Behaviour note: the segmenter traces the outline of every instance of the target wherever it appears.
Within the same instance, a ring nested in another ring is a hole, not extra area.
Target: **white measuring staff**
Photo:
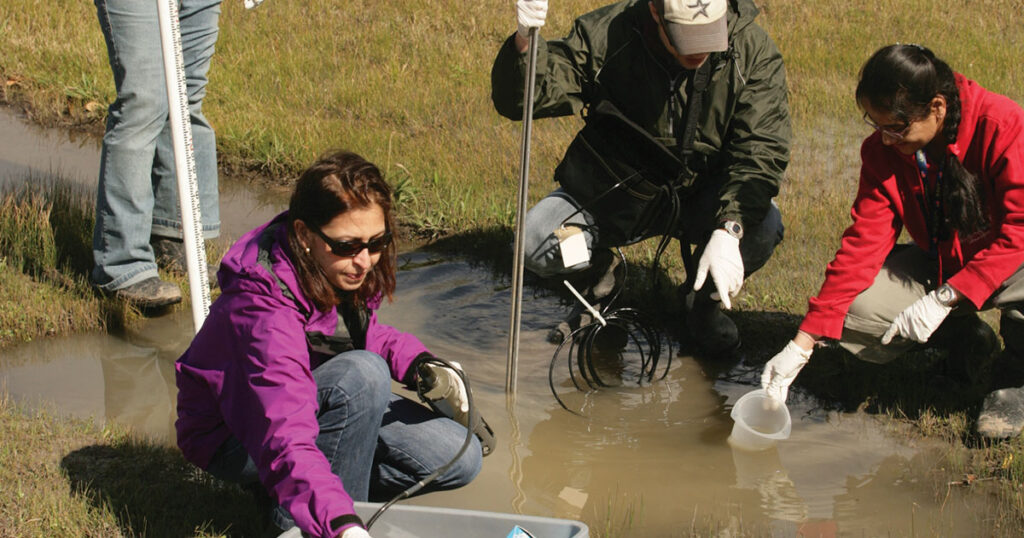
[[[201,219],[189,108],[182,49],[177,0],[157,0],[159,25],[165,78],[168,98],[171,129],[186,261],[195,333],[199,331],[210,309],[210,294],[207,271],[207,264],[201,227]]]

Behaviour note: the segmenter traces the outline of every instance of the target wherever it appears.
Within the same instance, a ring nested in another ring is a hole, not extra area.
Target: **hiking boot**
[[[987,383],[986,379],[990,373],[995,353],[998,349],[998,338],[993,329],[976,314],[948,317],[939,327],[928,341],[929,346],[944,348],[948,351],[944,366],[944,374],[965,384]]]
[[[720,357],[732,354],[739,349],[741,342],[736,325],[721,309],[721,302],[711,298],[707,287],[697,292],[691,291],[684,296],[683,303],[685,315],[686,330],[690,340],[706,355],[713,357]]]
[[[180,303],[182,299],[181,291],[176,284],[164,281],[157,277],[152,277],[116,290],[112,293],[114,297],[125,301],[140,309],[153,309]]]
[[[154,252],[156,263],[162,268],[172,273],[180,275],[187,275],[187,260],[184,245],[182,239],[164,237],[162,236],[151,236],[150,244]],[[207,263],[207,272],[208,282],[211,287],[216,287],[218,283],[216,277],[217,267]]]
[[[1018,436],[1024,428],[1024,387],[999,389],[989,394],[985,399],[977,421],[976,429],[979,435],[991,439],[1004,439]]]
[[[623,261],[610,250],[603,249],[594,251],[591,263],[591,267],[566,278],[573,286],[599,313],[602,309],[602,303],[620,288],[624,277],[624,268],[620,269]],[[593,315],[573,296],[573,307],[567,317],[550,330],[547,336],[548,342],[556,344],[560,343],[575,330],[594,321]]]

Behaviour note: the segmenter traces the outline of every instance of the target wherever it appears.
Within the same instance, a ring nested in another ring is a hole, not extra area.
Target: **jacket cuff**
[[[353,526],[358,526],[364,529],[367,527],[358,515],[354,514],[347,514],[335,518],[331,520],[330,525],[332,536],[340,536],[344,531]]]
[[[413,360],[408,367],[402,380],[401,381],[405,387],[411,390],[415,390],[418,377],[417,372],[419,363],[424,360],[434,359],[434,356],[428,352],[420,352]]]

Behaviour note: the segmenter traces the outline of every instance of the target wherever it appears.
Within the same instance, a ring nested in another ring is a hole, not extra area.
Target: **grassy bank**
[[[61,536],[108,538],[123,536],[174,537],[189,536],[260,536],[263,532],[262,520],[255,512],[250,494],[238,488],[214,481],[186,462],[177,450],[152,444],[114,426],[100,427],[86,421],[63,418],[41,411],[29,411],[0,396],[0,435],[4,439],[0,456],[0,536],[24,538]]]
[[[326,147],[348,147],[379,163],[396,187],[402,222],[420,236],[457,251],[507,257],[519,161],[520,125],[496,116],[489,99],[489,67],[499,45],[515,28],[511,0],[494,9],[472,9],[458,2],[271,0],[250,13],[233,0],[223,5],[221,30],[205,110],[216,128],[223,170],[252,174],[256,182],[284,183]],[[768,0],[759,21],[770,30],[787,60],[795,134],[792,161],[779,201],[788,235],[769,264],[746,283],[737,315],[752,355],[768,355],[790,336],[835,249],[855,190],[859,140],[867,134],[851,98],[859,65],[879,46],[897,41],[926,43],[963,73],[992,89],[1024,102],[1024,73],[1017,67],[1024,52],[1024,4],[1018,0],[934,1],[871,0],[864,2]],[[80,424],[50,428],[52,416],[20,413],[4,402],[0,410],[0,489],[0,536],[160,534],[156,529],[171,525],[180,536],[195,531],[244,535],[246,531],[224,531],[246,517],[209,511],[213,501],[189,506],[202,518],[179,526],[158,508],[136,508],[130,494],[106,498],[89,493],[94,463],[152,460],[138,476],[172,483],[156,497],[175,498],[175,487],[199,487],[198,499],[216,485],[201,484],[178,459],[121,433],[95,430]],[[122,305],[96,297],[84,282],[90,261],[91,197],[55,182],[32,179],[28,188],[1,193],[0,228],[0,347],[57,333],[116,328],[139,319]],[[114,90],[93,3],[80,0],[5,0],[0,6],[0,101],[23,107],[35,122],[100,133]],[[882,370],[827,355],[809,368],[801,383],[819,382],[820,396],[848,408],[864,404],[909,419],[922,435],[949,441],[949,475],[998,479],[997,498],[1004,510],[1000,529],[1019,528],[1024,514],[1021,487],[1024,463],[1020,440],[990,446],[969,435],[974,403],[942,406],[941,390],[905,391],[906,387],[927,387],[934,356]],[[533,202],[551,190],[551,172],[580,122],[575,117],[535,122],[532,150],[531,197]],[[575,15],[598,6],[601,2],[570,0],[553,4],[545,35],[563,35]],[[647,243],[628,248],[630,259],[642,265],[650,262],[654,246]],[[679,257],[672,255],[662,261],[669,279],[681,280]],[[74,471],[64,461],[73,454],[79,457]],[[234,491],[231,502],[246,500]]]

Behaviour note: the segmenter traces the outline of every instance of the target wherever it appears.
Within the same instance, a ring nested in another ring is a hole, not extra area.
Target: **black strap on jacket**
[[[684,129],[680,139],[680,150],[681,158],[685,167],[693,151],[693,146],[697,125],[697,121],[701,113],[703,95],[709,83],[715,56],[711,55],[699,68],[691,73],[685,114]],[[656,289],[660,287],[660,281],[657,270],[661,256],[671,241],[673,232],[676,228],[682,212],[682,204],[677,187],[667,187],[671,192],[667,194],[670,202],[669,217],[656,250],[650,272],[650,277]],[[688,279],[691,274],[691,269],[687,264],[686,272]],[[688,261],[683,255],[684,264]]]
[[[331,356],[356,349],[365,349],[369,317],[368,310],[349,301],[342,301],[337,308],[338,320],[333,334],[325,334],[319,331],[306,331],[306,338],[311,350],[315,352]],[[274,277],[282,294],[293,302],[304,318],[309,319],[312,313],[297,299],[290,289],[274,271],[270,259],[270,250],[275,242],[278,231],[284,222],[270,224],[262,233],[258,241],[257,261]]]
[[[698,118],[701,112],[703,96],[711,77],[711,65],[714,59],[712,55],[696,70],[690,74],[690,80],[685,117],[684,128],[681,138],[681,144],[680,151],[684,161],[692,154],[694,141]]]

